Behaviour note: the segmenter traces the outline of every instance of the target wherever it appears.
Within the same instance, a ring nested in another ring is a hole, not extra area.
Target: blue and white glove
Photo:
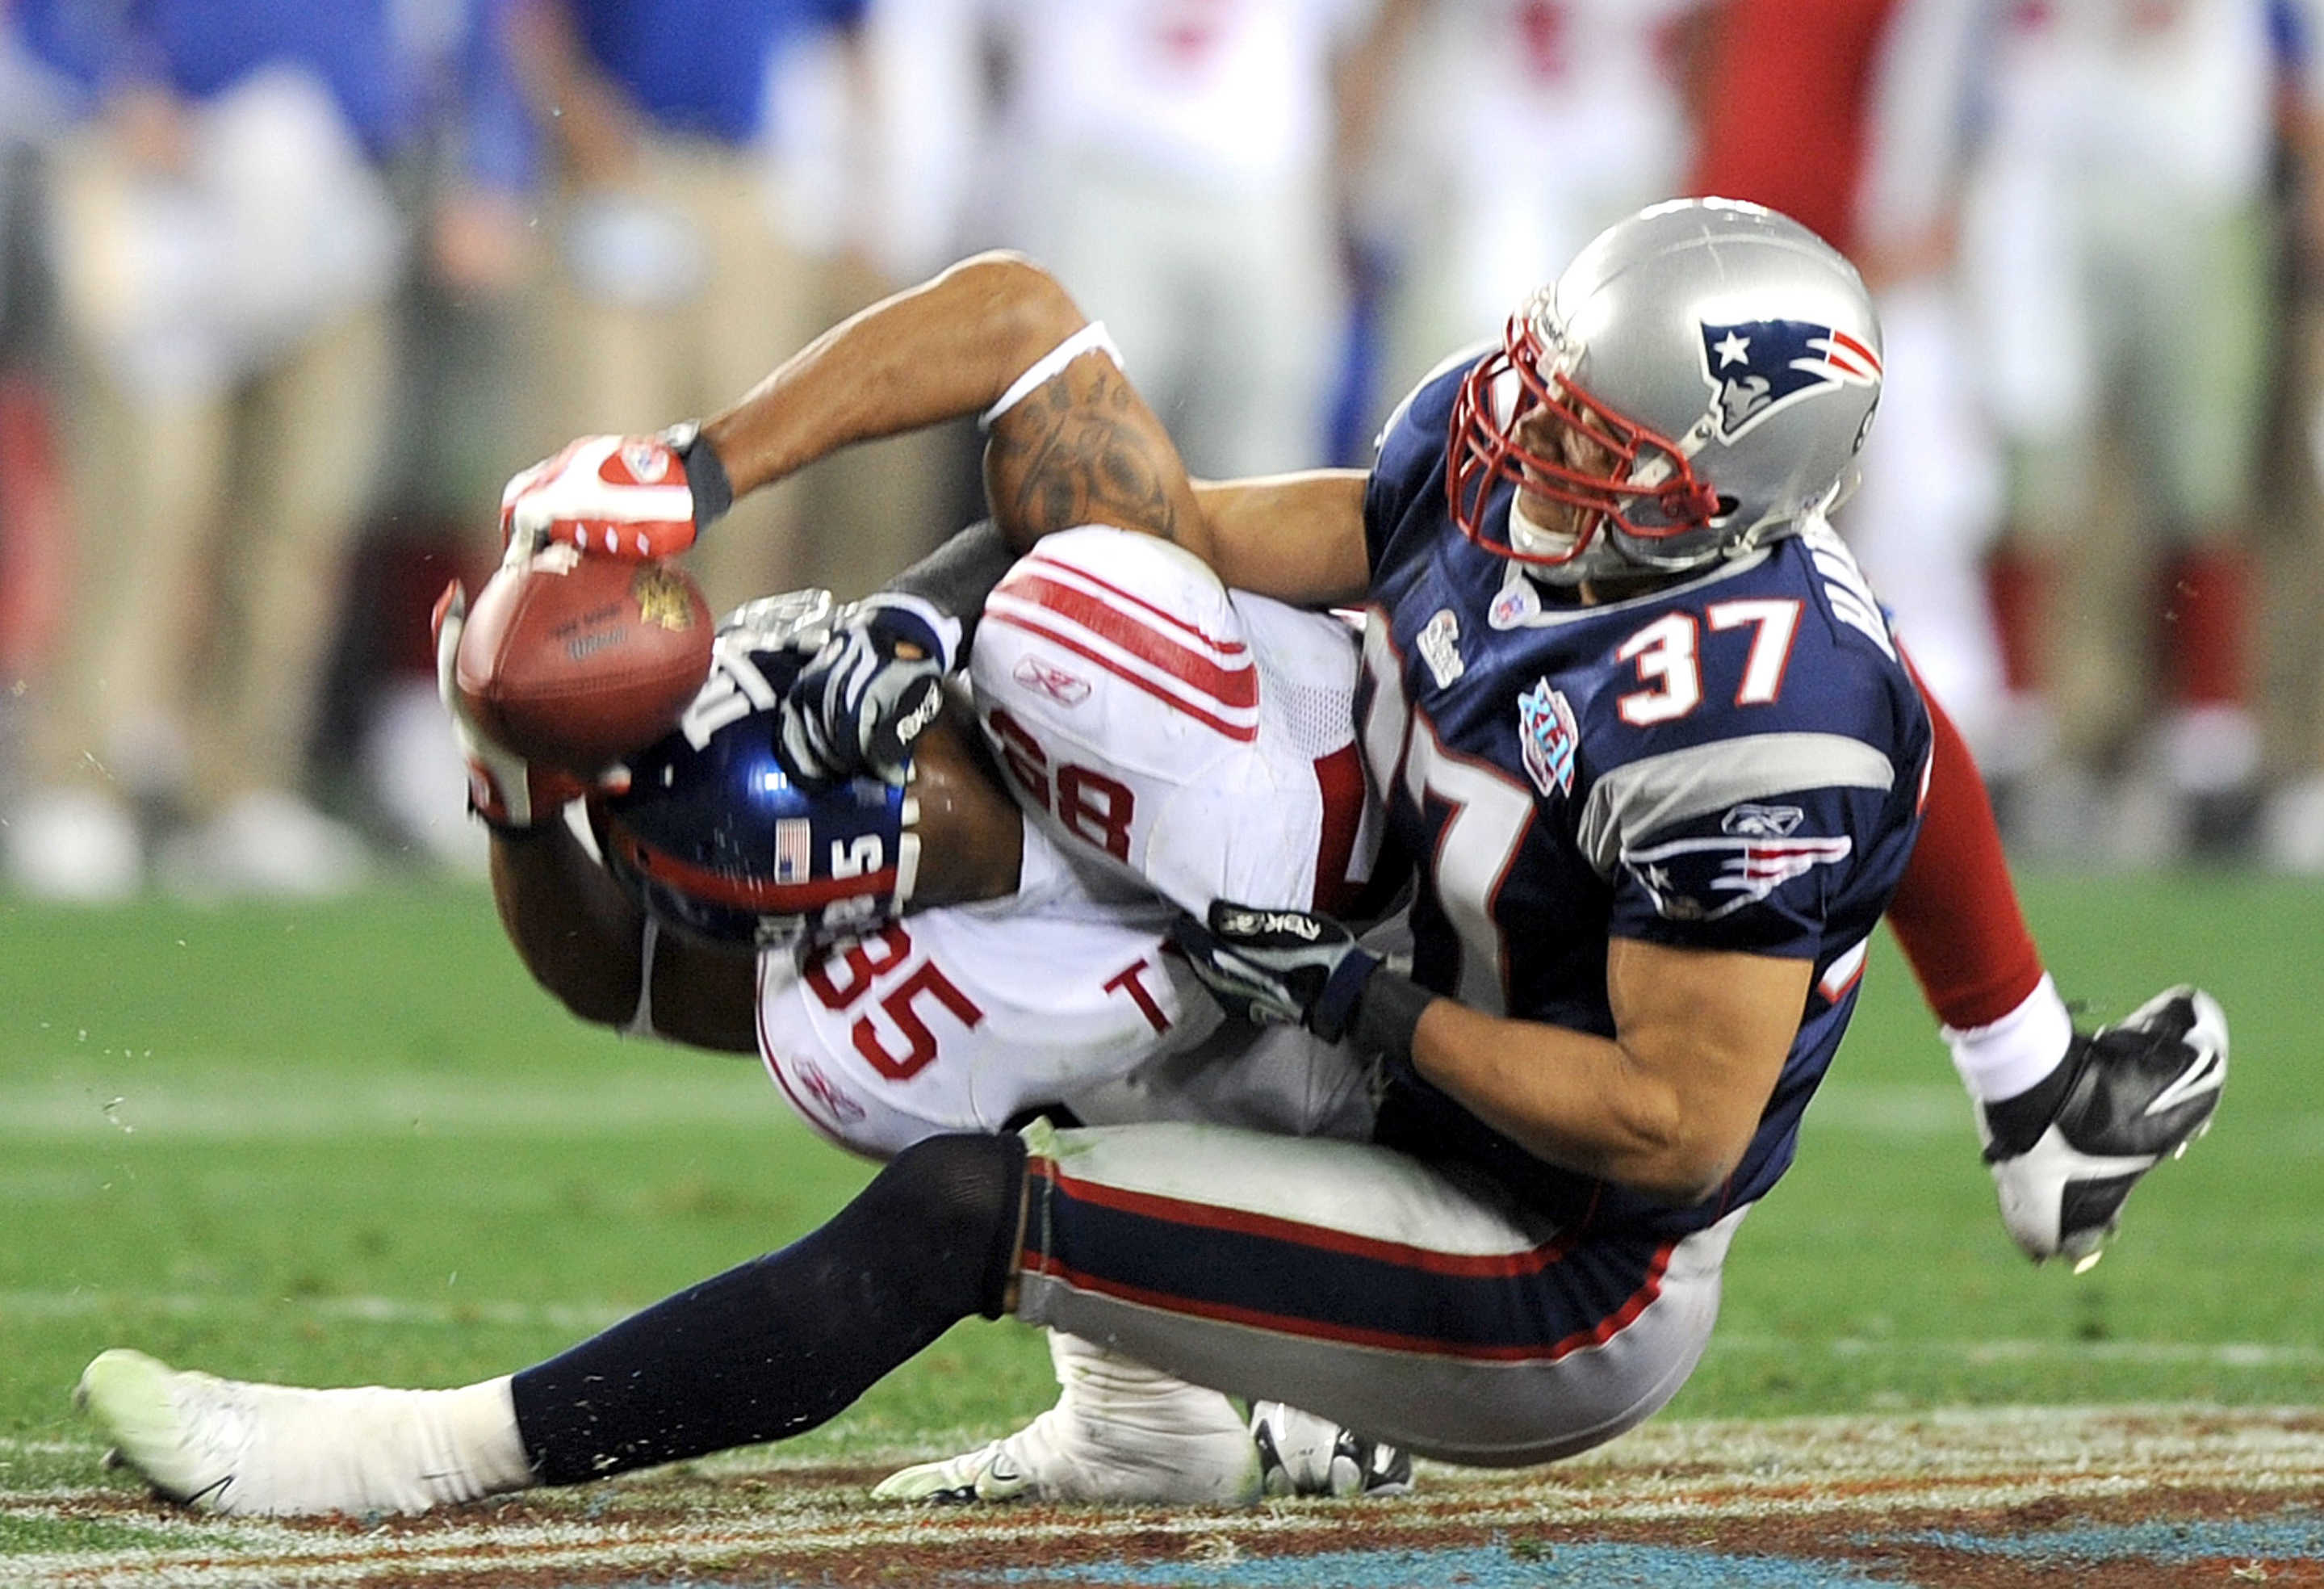
[[[1173,934],[1200,980],[1229,1014],[1263,1024],[1301,1025],[1328,1041],[1337,1041],[1347,1032],[1367,984],[1380,969],[1380,958],[1360,947],[1351,930],[1328,916],[1303,910],[1259,909],[1220,901],[1210,905],[1207,925],[1182,916]]]
[[[833,781],[862,773],[895,785],[906,781],[914,741],[935,721],[941,708],[945,679],[954,666],[961,634],[961,623],[919,597],[898,593],[879,593],[839,610],[828,638],[797,677],[788,693],[781,733],[783,751],[795,773],[804,778]]]

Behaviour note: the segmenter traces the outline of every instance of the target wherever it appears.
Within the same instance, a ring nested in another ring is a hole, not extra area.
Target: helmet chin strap
[[[1586,547],[1561,562],[1525,564],[1526,574],[1545,584],[1571,589],[1586,582],[1634,577],[1658,571],[1623,555],[1616,538],[1602,519]],[[1571,531],[1549,530],[1524,513],[1521,493],[1512,494],[1508,510],[1508,538],[1512,548],[1533,556],[1563,556],[1572,547],[1574,537]]]

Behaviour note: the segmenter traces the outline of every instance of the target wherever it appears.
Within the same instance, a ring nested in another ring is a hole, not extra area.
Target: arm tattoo
[[[1106,360],[1078,360],[1002,416],[988,437],[985,467],[987,488],[994,513],[1013,543],[1021,545],[1049,532],[1093,522],[1113,524],[1176,540],[1180,533],[1180,506],[1191,501],[1184,467],[1166,432],[1119,369]]]

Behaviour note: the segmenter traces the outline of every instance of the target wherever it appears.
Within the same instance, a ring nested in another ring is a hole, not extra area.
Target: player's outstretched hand
[[[466,593],[457,580],[447,583],[432,613],[439,697],[449,717],[468,772],[471,807],[486,824],[503,832],[521,832],[558,818],[566,804],[587,792],[588,786],[577,777],[554,768],[534,764],[493,740],[476,721],[456,687],[456,657],[467,612]]]
[[[907,778],[913,744],[939,715],[945,677],[953,667],[961,635],[960,623],[916,596],[881,592],[841,608],[835,615],[829,636],[797,676],[788,694],[782,729],[783,750],[795,773],[804,778],[831,780],[862,774],[899,785]]]
[[[572,544],[589,553],[641,561],[674,556],[692,547],[699,532],[731,505],[732,489],[715,453],[692,424],[681,424],[650,436],[586,436],[512,478],[503,492],[501,522],[508,558],[521,561],[551,542]]]
[[[1344,1035],[1367,983],[1380,967],[1380,958],[1360,947],[1351,930],[1328,916],[1305,910],[1260,909],[1219,901],[1211,903],[1206,924],[1183,915],[1172,933],[1213,998],[1232,1015],[1261,1023],[1301,1025],[1330,1042]]]

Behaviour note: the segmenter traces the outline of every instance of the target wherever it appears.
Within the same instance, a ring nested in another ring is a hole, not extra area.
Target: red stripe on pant
[[[1347,1260],[1402,1270],[1418,1296],[1435,1298],[1406,1314],[1454,1316],[1465,1306],[1457,1294],[1477,1287],[1487,1313],[1511,1316],[1512,1300],[1526,1304],[1518,1312],[1538,1316],[1529,1288],[1554,1282],[1557,1268],[1577,1250],[1566,1234],[1533,1248],[1505,1253],[1452,1253],[1360,1235],[1288,1219],[1097,1183],[1061,1173],[1053,1159],[1029,1159],[1028,1178],[1048,1182],[1050,1205],[1109,1210],[1161,1227],[1150,1233],[1157,1250],[1184,1255],[1198,1252],[1208,1232],[1277,1244],[1286,1249],[1269,1274],[1294,1267],[1294,1252]],[[1019,1260],[1020,1269],[1082,1291],[1185,1316],[1236,1324],[1286,1335],[1438,1357],[1495,1363],[1545,1363],[1613,1339],[1657,1299],[1676,1240],[1638,1248],[1645,1270],[1627,1296],[1580,1316],[1589,1321],[1554,1339],[1455,1339],[1343,1317],[1318,1317],[1323,1304],[1303,1313],[1233,1299],[1171,1288],[1163,1278],[1102,1274],[1043,1248],[1058,1231],[1058,1220],[1036,1215]],[[1572,1289],[1577,1301],[1603,1270],[1577,1275]],[[1378,1275],[1363,1276],[1368,1284],[1365,1294],[1379,1298]]]

